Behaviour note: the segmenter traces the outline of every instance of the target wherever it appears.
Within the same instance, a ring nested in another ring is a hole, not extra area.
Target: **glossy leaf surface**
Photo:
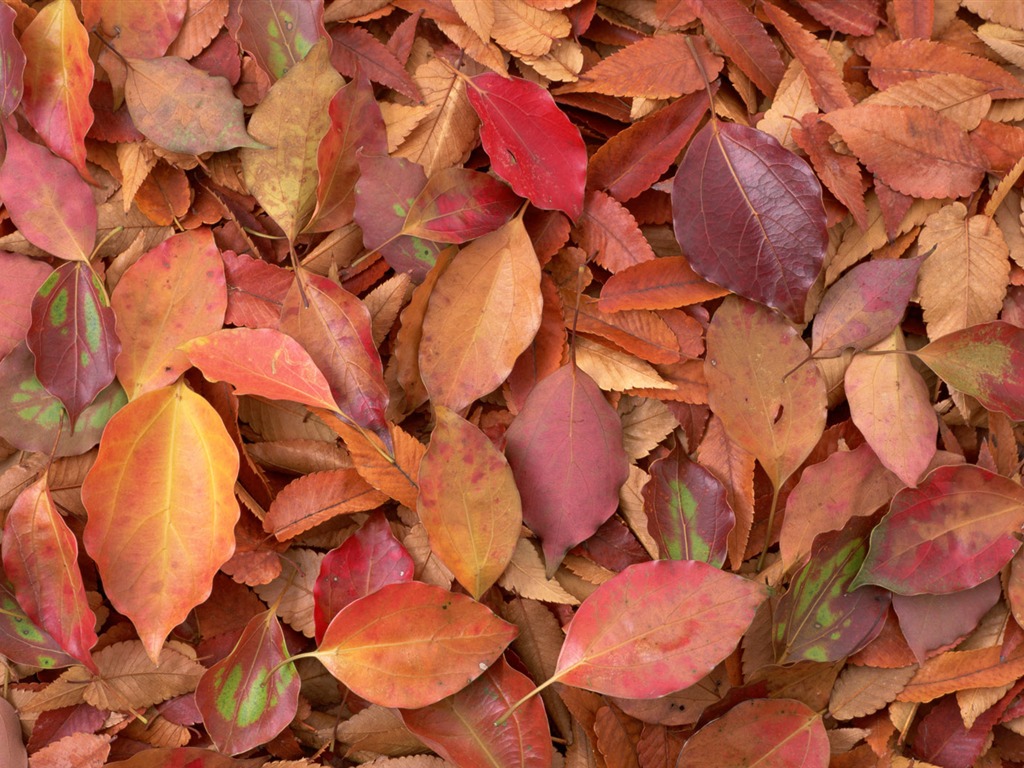
[[[532,389],[524,406],[506,434],[506,453],[522,498],[523,520],[541,539],[549,579],[567,550],[590,537],[617,509],[619,489],[628,476],[628,461],[622,445],[622,428],[618,417],[590,377],[569,364],[549,375]]]
[[[240,513],[233,491],[238,472],[238,454],[217,413],[207,402],[181,384],[158,389],[136,398],[115,415],[108,424],[98,457],[82,487],[83,502],[89,513],[83,543],[99,569],[109,601],[133,622],[151,658],[156,658],[168,633],[211,593],[213,576],[234,551],[234,526]]]
[[[316,655],[334,676],[363,698],[383,706],[418,708],[434,703],[462,689],[490,666],[517,634],[515,627],[499,619],[485,607],[467,597],[418,582],[391,584],[350,604],[337,614],[328,627]]]
[[[1015,482],[973,465],[942,466],[928,474],[917,489],[905,489],[896,494],[887,514],[872,533],[869,553],[853,585],[876,584],[903,595],[943,594],[974,587],[993,576],[1008,563],[1021,544],[1012,533],[1024,526],[1024,489]]]
[[[674,179],[672,194],[673,220],[676,236],[693,269],[704,278],[749,299],[772,306],[798,323],[804,320],[807,295],[822,268],[827,238],[820,184],[807,163],[779,145],[775,138],[753,128],[711,121],[692,141]]]
[[[512,558],[523,520],[521,499],[509,464],[501,453],[479,429],[450,409],[437,405],[435,409],[436,424],[431,435],[430,445],[420,465],[418,514],[427,531],[432,549],[476,600],[497,580]]]

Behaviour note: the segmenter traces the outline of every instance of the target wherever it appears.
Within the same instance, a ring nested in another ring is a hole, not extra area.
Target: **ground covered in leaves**
[[[1019,422],[1024,420],[1024,5],[1004,0],[73,0],[0,2],[0,201],[0,513],[2,517],[0,763],[7,768],[308,768],[313,766],[590,768],[996,766],[1024,764],[1024,515]]]

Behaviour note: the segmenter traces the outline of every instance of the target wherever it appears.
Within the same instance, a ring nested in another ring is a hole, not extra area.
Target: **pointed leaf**
[[[547,716],[541,699],[535,696],[513,713],[506,723],[500,726],[493,725],[513,704],[532,691],[534,685],[526,676],[512,669],[504,659],[500,659],[479,678],[461,691],[439,702],[417,710],[408,709],[401,712],[403,722],[421,741],[448,761],[457,765],[474,766],[488,765],[515,768],[552,768],[553,754]]]
[[[24,84],[24,72],[26,64],[26,56],[15,35],[14,25],[16,14],[11,7],[5,5],[0,10],[0,60],[0,116],[7,118],[19,105],[22,99]]]
[[[563,211],[574,221],[582,211],[586,176],[587,154],[580,132],[556,105],[549,92],[535,83],[519,78],[504,78],[492,72],[471,77],[467,93],[470,103],[481,119],[481,142],[491,161],[492,170],[509,183],[514,191],[541,209]]]
[[[134,124],[152,142],[168,151],[196,155],[242,147],[262,147],[261,143],[246,134],[242,103],[235,97],[227,80],[210,75],[178,57],[168,56],[151,59],[129,58],[125,91],[125,99]]]
[[[315,638],[320,643],[328,626],[335,615],[349,604],[389,584],[413,581],[415,565],[413,559],[393,534],[384,514],[379,511],[370,515],[360,529],[324,557],[313,591],[314,603]]]
[[[430,445],[420,465],[419,483],[420,489],[417,511],[429,537],[431,549],[453,573],[474,599],[479,599],[501,575],[511,560],[522,525],[522,505],[512,472],[505,458],[494,446],[484,433],[453,411],[441,405],[435,405],[436,425],[431,435]]]
[[[227,292],[223,264],[211,231],[206,227],[172,236],[141,256],[124,274],[111,298],[111,305],[116,315],[118,332],[123,344],[122,354],[116,360],[117,376],[130,398],[174,382],[190,365],[187,355],[177,347],[193,338],[211,333],[223,327],[227,301]]]
[[[107,425],[98,456],[82,487],[82,500],[89,513],[83,540],[99,571],[107,596],[115,609],[132,620],[151,658],[156,658],[168,633],[211,594],[213,576],[234,551],[234,527],[240,513],[233,489],[238,473],[238,452],[215,409],[181,383],[144,394],[119,411]]]
[[[196,702],[211,739],[220,751],[229,754],[238,754],[259,746],[273,739],[290,724],[296,714],[299,699],[300,679],[294,664],[286,661],[289,653],[279,621],[271,610],[250,619],[232,651],[204,673],[195,692]]]
[[[696,304],[726,295],[728,291],[704,280],[694,271],[685,256],[658,258],[638,263],[610,276],[602,288],[598,306],[602,312],[616,312],[633,309],[666,309]]]
[[[784,664],[805,660],[820,662],[839,661],[863,647],[880,632],[889,608],[891,594],[886,590],[872,586],[864,586],[851,590],[850,585],[860,568],[868,550],[868,536],[874,522],[868,516],[853,519],[844,529],[823,534],[816,539],[809,562],[794,576],[789,589],[779,602],[773,614],[772,638],[776,663]]]
[[[622,427],[618,416],[590,377],[570,364],[543,379],[531,391],[523,408],[506,433],[506,453],[521,495],[524,521],[542,540],[548,577],[553,575],[567,550],[590,537],[618,509],[619,490],[628,477],[628,460],[622,445]]]
[[[706,468],[689,460],[682,448],[678,445],[666,456],[653,462],[649,469],[651,478],[642,490],[645,511],[647,515],[649,532],[656,542],[662,557],[673,560],[699,560],[720,568],[723,564],[727,554],[728,535],[735,526],[735,516],[728,502],[728,495],[722,483]]]
[[[520,216],[496,231],[475,240],[460,252],[440,277],[430,297],[423,323],[423,332],[419,347],[419,366],[422,379],[433,402],[458,411],[500,386],[510,373],[516,360],[533,340],[540,326],[543,301],[540,289],[540,266]]]
[[[761,23],[750,9],[738,0],[692,0],[693,6],[707,33],[740,70],[753,81],[762,92],[773,97],[786,69],[780,54]]]
[[[5,575],[0,583],[0,653],[15,663],[38,667],[45,669],[52,669],[69,666],[76,663],[75,659],[66,653],[49,633],[35,624],[16,601],[12,586]]]
[[[66,260],[87,260],[95,244],[98,214],[90,189],[67,161],[55,156],[44,148],[25,139],[7,122],[5,129],[7,152],[0,170],[0,195],[14,224],[29,242],[47,252]]]
[[[40,288],[32,304],[32,324],[26,338],[28,346],[34,355],[36,375],[46,390],[59,399],[67,410],[73,427],[81,413],[114,378],[114,361],[121,348],[115,329],[114,313],[108,303],[105,291],[88,265],[78,262],[62,265],[50,275]]]
[[[656,698],[695,684],[734,650],[766,594],[763,585],[722,571],[700,561],[661,561],[632,565],[604,583],[582,603],[569,625],[554,676],[559,682],[623,698]]]
[[[821,186],[807,162],[782,147],[774,137],[749,127],[711,121],[692,141],[674,179],[672,195],[673,219],[676,236],[693,269],[704,278],[745,297],[776,308],[797,322],[804,321],[806,297],[822,268],[827,243],[826,218],[821,199]]]
[[[89,605],[78,564],[78,546],[76,538],[56,509],[47,481],[45,475],[21,492],[5,518],[2,544],[3,568],[13,583],[18,601],[32,621],[40,625],[69,654],[95,670],[90,651],[97,641],[95,629],[96,617]]]
[[[242,2],[233,7],[228,19],[228,29],[238,42],[275,81],[284,76],[303,60],[316,43],[326,35],[323,25],[323,4],[315,0],[267,0],[257,3]]]
[[[799,467],[817,442],[825,425],[825,386],[815,364],[801,365],[809,355],[806,346],[792,326],[776,314],[763,307],[735,297],[728,297],[716,312],[708,330],[705,372],[709,385],[708,398],[710,407],[722,420],[730,437],[757,458],[777,489]]]
[[[1024,330],[1009,323],[998,321],[974,326],[945,335],[917,351],[917,356],[951,386],[978,399],[987,409],[1004,413],[1015,421],[1024,421],[1024,389],[1020,382],[1020,372],[1024,366]]]
[[[942,466],[928,474],[918,488],[907,488],[896,494],[885,517],[872,532],[869,553],[853,585],[876,584],[903,595],[949,593],[974,587],[998,573],[1010,560],[1021,544],[1013,532],[1024,526],[1024,491],[1018,483],[973,465]]]
[[[496,617],[489,609],[465,596],[419,582],[409,582],[389,585],[350,604],[339,612],[328,627],[316,655],[332,675],[368,701],[389,707],[420,708],[436,702],[460,690],[482,674],[498,657],[516,635],[516,628]]]
[[[406,235],[447,243],[461,243],[481,237],[506,224],[523,202],[508,187],[490,175],[464,168],[453,167],[438,172],[431,176],[410,207],[401,232]]]

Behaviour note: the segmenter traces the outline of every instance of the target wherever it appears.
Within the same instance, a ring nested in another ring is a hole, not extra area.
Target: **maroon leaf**
[[[999,578],[992,578],[971,589],[944,595],[894,595],[892,603],[902,632],[908,644],[920,663],[924,663],[928,651],[944,647],[964,637],[974,629],[984,614],[995,605],[1002,593]],[[942,621],[935,621],[936,616],[942,616]]]
[[[782,147],[774,137],[749,127],[712,121],[692,140],[673,182],[672,203],[675,234],[693,269],[704,278],[747,298],[772,306],[798,322],[804,321],[807,295],[822,268],[827,243],[826,218],[818,180],[806,162]]]
[[[481,142],[491,161],[493,171],[508,182],[514,191],[541,209],[563,211],[574,221],[581,215],[586,178],[587,152],[579,131],[558,108],[548,91],[535,83],[519,78],[504,78],[492,72],[470,78],[467,94],[471,104],[481,119]]]

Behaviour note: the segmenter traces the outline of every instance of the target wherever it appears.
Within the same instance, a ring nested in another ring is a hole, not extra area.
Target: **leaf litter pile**
[[[0,763],[7,768],[302,768],[308,766],[593,768],[995,766],[1024,764],[1024,492],[1020,480],[1024,411],[1024,5],[1006,0],[329,0],[5,0],[0,6],[0,201],[0,509],[2,516]]]

